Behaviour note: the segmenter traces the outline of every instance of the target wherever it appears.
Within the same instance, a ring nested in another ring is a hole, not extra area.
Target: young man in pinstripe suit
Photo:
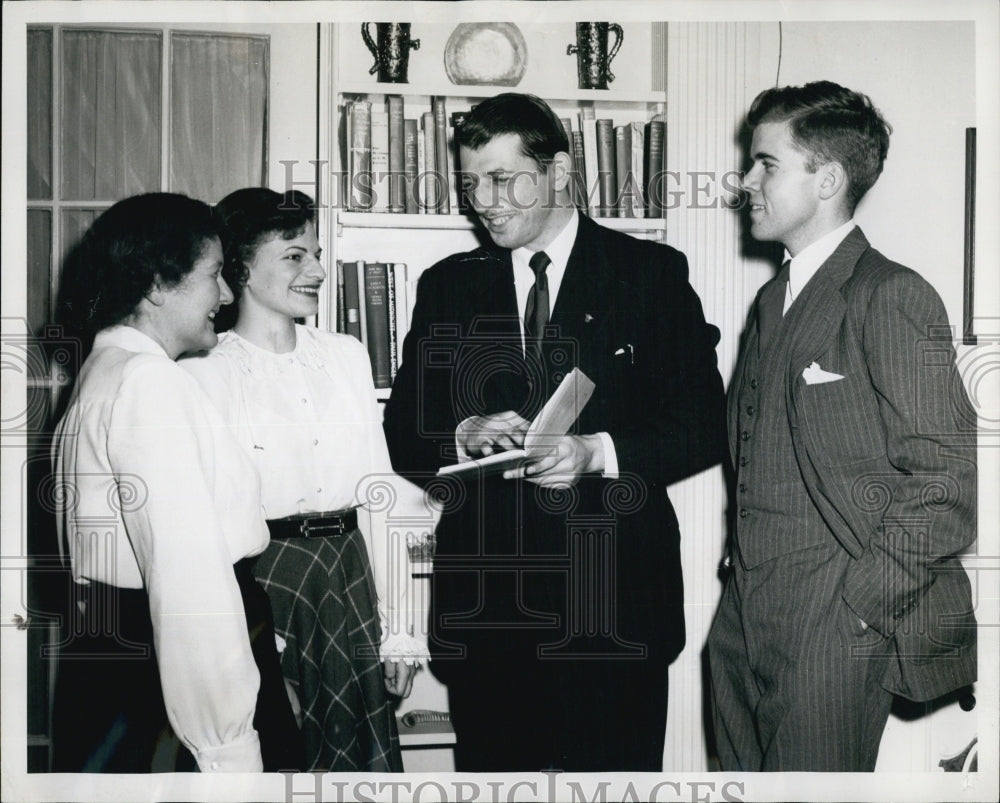
[[[728,582],[708,640],[717,749],[723,770],[872,771],[894,693],[923,702],[973,683],[976,676],[975,626],[969,581],[956,556],[976,538],[975,417],[956,369],[946,313],[936,292],[918,274],[875,252],[853,220],[854,207],[880,175],[889,146],[889,126],[865,96],[827,81],[764,91],[748,114],[753,165],[744,180],[753,237],[783,243],[787,253],[780,273],[762,288],[753,306],[728,399],[729,448],[736,471],[736,523]]]

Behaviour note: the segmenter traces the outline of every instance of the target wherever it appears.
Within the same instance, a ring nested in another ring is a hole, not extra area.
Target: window
[[[28,257],[27,314],[29,332],[41,336],[54,317],[60,267],[65,256],[99,214],[121,198],[146,191],[176,191],[213,203],[237,187],[266,185],[269,37],[177,31],[161,27],[119,29],[48,26],[29,28],[27,44],[27,235]],[[53,682],[50,648],[58,638],[58,618],[65,592],[51,512],[44,495],[50,459],[44,437],[30,443],[24,471],[29,494],[26,548],[32,565],[27,588],[29,609],[40,626],[28,630],[28,771],[45,771],[49,764],[49,703]],[[56,351],[49,363],[41,354],[28,362],[29,409],[42,426],[62,385]]]
[[[60,262],[101,211],[121,198],[142,192],[175,191],[213,203],[235,188],[266,184],[267,136],[268,37],[260,36],[184,32],[165,29],[120,30],[62,27],[31,28],[28,33],[28,322],[33,333],[52,320]]]

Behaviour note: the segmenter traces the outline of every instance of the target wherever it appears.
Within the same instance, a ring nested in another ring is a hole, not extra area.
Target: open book
[[[558,439],[567,433],[592,395],[595,385],[579,368],[573,368],[564,378],[556,390],[532,422],[524,438],[523,448],[499,452],[480,458],[442,467],[438,472],[438,476],[455,475],[481,476],[485,473],[493,474],[516,468],[534,454],[542,453]]]

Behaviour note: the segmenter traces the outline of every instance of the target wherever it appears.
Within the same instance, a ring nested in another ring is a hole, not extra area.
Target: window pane
[[[59,335],[46,328],[51,323],[50,274],[52,232],[52,213],[48,210],[28,209],[27,214],[27,319],[29,331],[38,338],[26,344],[26,431],[41,436],[52,431],[54,423],[51,419],[53,397],[52,380],[60,381],[67,371],[53,370],[52,366],[77,366],[71,355],[79,350],[62,346],[67,342]],[[27,711],[27,734],[44,737],[48,731],[50,703],[48,681],[52,663],[42,657],[46,642],[54,632],[49,626],[58,610],[57,597],[51,595],[58,582],[52,572],[44,570],[28,572],[27,598],[30,610],[37,612],[40,626],[29,628],[26,685]],[[58,550],[51,504],[45,504],[51,495],[34,492],[42,488],[51,470],[46,437],[32,437],[27,440],[27,459],[22,468],[22,475],[29,491],[26,497],[26,554],[37,560],[40,567],[54,567]],[[44,748],[28,746],[28,772],[45,771],[49,766]]]
[[[268,43],[266,38],[175,33],[171,37],[171,92],[170,189],[213,203],[233,190],[247,186],[261,186],[266,182],[265,161],[267,110],[267,73]]]
[[[63,35],[61,146],[62,198],[69,200],[111,200],[160,188],[161,68],[161,34],[90,31],[65,31]]]
[[[29,331],[37,334],[47,323],[51,322],[50,285],[51,245],[51,211],[30,209],[27,213],[27,255],[28,263],[27,286],[27,315]]]
[[[61,278],[62,268],[71,252],[80,242],[83,236],[104,209],[65,209],[60,212],[58,225],[60,234],[59,253],[58,253],[53,291],[54,295],[53,311],[56,313],[55,317],[59,317],[58,305],[64,300],[59,297],[61,286]]]
[[[32,29],[27,32],[27,192],[29,200],[52,199],[52,29]]]
[[[101,213],[104,209],[74,209],[70,210],[63,210],[62,215],[60,265],[79,242],[86,231]]]

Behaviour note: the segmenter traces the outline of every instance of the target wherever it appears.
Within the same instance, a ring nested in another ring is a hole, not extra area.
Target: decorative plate
[[[458,85],[481,85],[516,86],[523,77],[527,63],[527,49],[524,37],[516,25],[502,22],[460,23],[451,34],[445,48],[444,61],[446,72],[450,81]]]

